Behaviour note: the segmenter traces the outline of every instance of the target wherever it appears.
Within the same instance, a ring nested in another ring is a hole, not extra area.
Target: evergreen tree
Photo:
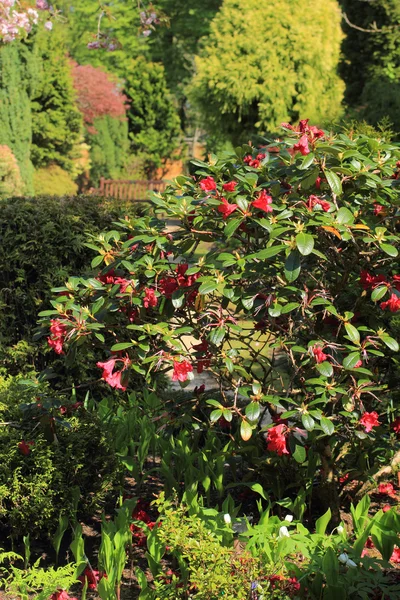
[[[76,97],[71,73],[72,65],[66,53],[62,27],[56,25],[50,35],[45,29],[39,29],[30,42],[38,67],[37,83],[31,98],[32,124],[32,143],[31,158],[35,168],[42,168],[50,164],[56,164],[73,173],[75,160],[79,158],[83,123],[81,114],[76,106]]]
[[[87,135],[87,139],[90,146],[91,169],[90,173],[91,179],[93,185],[98,185],[100,177],[112,178],[116,178],[120,177],[127,161],[129,150],[128,127],[128,122],[117,118],[108,115],[95,119],[93,128]]]
[[[131,67],[126,76],[125,91],[129,99],[128,112],[129,132],[132,150],[144,158],[146,166],[146,171],[150,174],[161,165],[164,159],[172,157],[179,147],[180,135],[180,127],[179,118],[172,98],[166,84],[164,68],[159,64],[146,61],[143,56],[131,63]]]
[[[314,0],[271,0],[267,3],[256,0],[224,0],[221,9],[211,25],[211,32],[197,61],[197,74],[194,79],[191,96],[200,108],[202,119],[209,131],[217,132],[234,140],[245,139],[256,130],[260,132],[276,127],[281,121],[294,121],[301,117],[320,123],[337,117],[340,113],[344,85],[337,74],[342,35],[340,11],[336,0],[326,0],[318,2]]]
[[[346,89],[345,98],[350,106],[358,109],[359,116],[374,124],[387,115],[393,123],[396,130],[400,130],[400,0],[375,0],[371,2],[356,0],[341,0],[343,9],[351,25],[344,23],[344,30],[347,35],[343,42],[343,60],[341,66],[341,70],[346,83]]]
[[[0,47],[0,144],[8,146],[17,160],[24,185],[24,194],[33,194],[33,168],[30,158],[32,139],[32,126],[31,119],[30,98],[34,81],[34,62],[31,54],[26,45],[21,42],[15,41],[11,44]]]

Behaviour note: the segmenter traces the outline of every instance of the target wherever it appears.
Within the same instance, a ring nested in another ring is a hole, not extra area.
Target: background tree
[[[11,150],[6,146],[0,146],[0,197],[17,196],[21,194],[23,189],[23,185],[18,164]]]
[[[340,12],[336,0],[328,0],[323,3],[316,3],[311,0],[273,0],[267,3],[261,3],[256,0],[224,0],[221,9],[211,24],[211,32],[197,61],[197,74],[194,79],[191,95],[200,108],[202,120],[209,129],[235,140],[241,137],[248,138],[249,133],[275,128],[280,121],[292,121],[305,114],[312,120],[320,122],[336,118],[340,113],[344,85],[337,74],[342,34],[340,24]]]
[[[61,26],[55,26],[51,33],[40,28],[31,40],[32,50],[37,68],[37,83],[31,97],[32,127],[32,138],[31,159],[35,168],[41,168],[54,164],[58,165],[69,172],[73,172],[75,160],[80,156],[80,145],[82,133],[83,120],[76,103],[76,94],[74,89],[70,63],[64,41],[64,34]]]
[[[378,0],[370,1],[340,0],[347,19],[344,23],[344,30],[347,35],[343,41],[343,59],[341,65],[341,71],[346,83],[345,99],[351,107],[358,109],[360,117],[374,124],[387,115],[392,121],[397,132],[400,128],[400,4],[397,0]]]

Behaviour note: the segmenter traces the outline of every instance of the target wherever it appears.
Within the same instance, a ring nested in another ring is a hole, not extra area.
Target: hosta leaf
[[[305,256],[311,254],[313,250],[314,246],[314,239],[312,235],[304,233],[299,233],[296,237],[296,241],[297,247],[301,254]]]

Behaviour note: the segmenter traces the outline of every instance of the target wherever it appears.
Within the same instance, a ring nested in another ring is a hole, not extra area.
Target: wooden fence
[[[116,198],[123,200],[134,201],[148,201],[148,191],[162,192],[165,190],[167,183],[163,180],[114,180],[102,178],[100,180],[100,188],[93,192],[102,196]]]

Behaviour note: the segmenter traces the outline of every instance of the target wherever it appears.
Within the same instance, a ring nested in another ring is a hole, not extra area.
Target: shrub
[[[2,197],[17,196],[22,194],[23,184],[20,174],[20,170],[14,155],[8,146],[0,146],[0,196]]]
[[[47,195],[52,196],[71,196],[76,195],[78,188],[77,184],[72,179],[70,175],[58,165],[51,165],[51,166],[37,170],[34,174],[34,187],[36,196],[43,196]]]
[[[184,384],[209,367],[224,394],[224,401],[208,400],[211,423],[221,419],[237,422],[258,473],[264,472],[269,489],[279,498],[285,493],[310,495],[316,492],[322,505],[330,505],[337,520],[339,479],[347,473],[365,478],[393,458],[400,429],[398,412],[399,392],[395,367],[400,348],[391,325],[394,314],[400,310],[400,274],[397,260],[400,241],[397,216],[399,203],[400,149],[382,139],[330,134],[303,121],[296,127],[285,124],[285,141],[270,142],[263,150],[245,146],[208,164],[196,160],[197,178],[181,177],[155,203],[171,218],[178,219],[182,228],[166,236],[164,223],[150,218],[121,222],[120,229],[99,237],[93,247],[98,253],[94,261],[103,271],[97,284],[70,279],[56,307],[47,313],[54,321],[52,342],[72,352],[84,352],[85,345],[104,349],[104,359],[97,364],[104,380],[117,389],[126,390],[131,369],[151,382],[152,372],[171,370],[173,380]],[[208,251],[196,259],[194,252],[201,241],[213,242]],[[264,406],[276,422],[264,427],[259,419]],[[321,482],[315,489],[312,484],[316,477]]]

